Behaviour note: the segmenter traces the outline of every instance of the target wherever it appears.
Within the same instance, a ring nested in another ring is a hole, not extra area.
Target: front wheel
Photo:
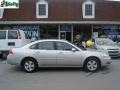
[[[91,72],[96,72],[100,67],[100,62],[97,58],[91,57],[93,58],[88,58],[84,65],[85,70]]]
[[[29,73],[36,71],[38,67],[37,63],[32,59],[28,59],[24,61],[22,66],[25,71]]]

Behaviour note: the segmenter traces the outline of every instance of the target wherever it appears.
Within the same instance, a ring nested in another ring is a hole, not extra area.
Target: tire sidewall
[[[34,59],[28,58],[30,59],[25,59],[22,65],[23,70],[28,73],[30,73],[34,72],[38,69],[38,65],[36,61]],[[34,63],[34,69],[31,71],[26,70],[26,68],[24,66],[27,61],[30,61]]]
[[[100,62],[97,58],[93,57],[88,58],[85,62],[84,67],[85,71],[90,72],[95,72],[99,70],[100,68]],[[94,70],[90,70],[87,66],[87,65],[89,61],[95,61],[97,64],[97,68]]]

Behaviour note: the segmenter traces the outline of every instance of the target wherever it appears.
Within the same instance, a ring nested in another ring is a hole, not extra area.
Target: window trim
[[[36,18],[48,18],[48,2],[44,0],[41,0],[37,2],[36,5]],[[40,4],[44,4],[46,7],[46,15],[39,15],[39,6]]]
[[[93,1],[89,0],[87,1],[82,4],[82,8],[83,18],[87,18],[90,19],[91,17],[91,19],[95,18],[95,3]],[[85,12],[85,8],[86,4],[92,5],[92,15],[87,15],[86,17]]]
[[[0,15],[0,19],[4,18],[3,17],[4,9],[0,9],[0,13],[1,11]]]

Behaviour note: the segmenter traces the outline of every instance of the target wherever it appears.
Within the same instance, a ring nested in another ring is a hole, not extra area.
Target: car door
[[[7,44],[6,35],[7,33],[6,32],[8,31],[4,30],[6,31],[2,30],[0,32],[0,50],[7,50]]]
[[[18,35],[17,30],[11,30],[9,31],[8,29],[8,35],[7,33],[8,38],[7,36],[7,42],[8,48],[12,48],[17,47],[19,43],[18,40]]]
[[[31,46],[32,52],[34,47],[34,54],[37,59],[39,63],[39,65],[44,65],[42,66],[47,65],[56,65],[56,53],[54,45],[54,42],[52,41],[42,41],[44,42],[40,42],[36,44]]]
[[[75,65],[79,65],[80,67],[81,60],[81,56],[82,56],[80,51],[78,50],[76,48],[68,43],[64,42],[56,42],[56,47],[57,51],[56,49],[57,53],[57,65],[64,65],[62,66],[66,65],[64,66],[68,65],[67,66]],[[71,49],[75,49],[77,50],[72,51],[74,50]]]

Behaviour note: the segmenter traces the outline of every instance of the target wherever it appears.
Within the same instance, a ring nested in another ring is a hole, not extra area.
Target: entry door
[[[65,39],[66,41],[66,31],[60,31],[60,39]]]
[[[77,65],[80,66],[81,60],[81,52],[79,51],[77,51],[77,48],[76,51],[72,51],[72,48],[76,48],[74,47],[71,45],[67,43],[63,42],[56,42],[57,51],[56,49],[57,55],[57,65],[58,65],[62,66],[60,65],[65,66],[63,65],[68,66],[74,65],[72,66],[76,65],[75,66]]]

